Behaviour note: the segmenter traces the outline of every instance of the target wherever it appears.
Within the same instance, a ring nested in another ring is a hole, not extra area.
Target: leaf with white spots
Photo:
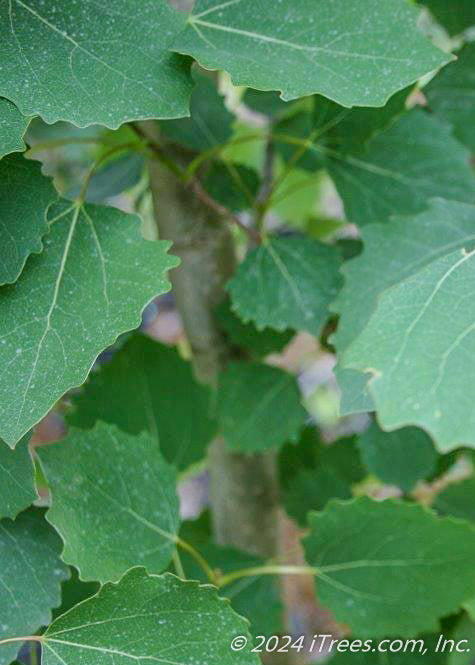
[[[15,449],[11,449],[0,440],[0,519],[6,517],[14,519],[19,512],[30,506],[37,497],[34,481],[34,467],[29,448],[30,434],[27,434],[17,445]]]
[[[333,611],[338,621],[348,624],[354,633],[361,637],[385,637],[389,635],[412,637],[421,632],[439,630],[439,619],[450,614],[475,595],[475,529],[469,523],[450,518],[438,519],[433,512],[422,506],[393,500],[377,501],[362,497],[348,502],[332,501],[323,512],[309,514],[310,534],[303,540],[307,562],[316,568],[316,589],[320,602]]]
[[[26,149],[23,137],[32,118],[23,116],[16,107],[8,100],[0,97],[0,158],[12,152],[20,152]]]
[[[336,248],[324,245],[307,237],[296,235],[269,238],[260,246],[250,251],[228,286],[233,309],[244,322],[254,322],[258,330],[268,327],[281,331],[288,329],[305,330],[317,336],[329,315],[328,308],[330,303],[336,296],[341,280],[339,272],[340,258]]]
[[[375,310],[364,330],[343,354],[342,365],[373,374],[367,385],[374,401],[378,420],[383,429],[392,430],[408,425],[416,425],[426,430],[432,437],[440,452],[447,452],[461,446],[475,447],[475,414],[473,408],[475,389],[473,378],[475,371],[475,327],[473,309],[470,305],[475,274],[475,255],[472,244],[434,259],[407,278],[381,294]]]
[[[417,11],[402,0],[358,0],[357,4],[344,0],[256,0],[197,0],[185,28],[173,41],[172,48],[180,53],[191,55],[206,69],[223,69],[231,75],[233,83],[263,90],[280,90],[285,101],[315,93],[319,93],[345,106],[383,106],[390,96],[427,73],[450,61],[451,56],[443,53],[429,43],[416,26]]]
[[[395,218],[388,224],[374,224],[366,226],[361,232],[364,248],[361,255],[345,263],[342,269],[345,282],[332,308],[339,316],[338,328],[332,339],[340,359],[353,341],[362,333],[376,307],[378,300],[386,289],[398,284],[415,273],[430,262],[459,248],[470,247],[475,241],[475,206],[442,200],[433,200],[427,211],[415,217]],[[365,375],[354,369],[347,369],[345,362],[341,362],[336,374],[343,390],[342,411],[350,413],[374,409],[373,399],[367,385],[370,374]]]
[[[47,518],[62,536],[65,543],[62,559],[79,569],[81,580],[116,581],[133,565],[143,565],[151,573],[161,572],[168,566],[174,552],[179,523],[176,483],[176,470],[163,459],[156,439],[146,432],[135,436],[120,431],[114,426],[98,423],[92,431],[74,430],[62,441],[40,450],[40,459],[52,494],[52,505],[47,514]]]
[[[141,0],[139,12],[134,0],[116,0],[112,3],[86,0],[9,0],[0,4],[0,63],[0,94],[14,102],[23,115],[40,115],[49,125],[62,119],[81,127],[96,123],[115,128],[127,121],[151,118],[175,118],[189,115],[188,106],[192,85],[188,64],[184,59],[169,50],[170,43],[184,26],[184,17],[169,7],[165,0]]]
[[[213,587],[200,585],[196,582],[181,580],[172,575],[147,575],[142,568],[134,568],[126,573],[118,583],[104,585],[97,595],[85,601],[54,621],[43,636],[43,665],[91,665],[147,663],[157,663],[181,665],[259,665],[258,655],[251,653],[252,645],[247,621],[236,614],[227,600],[219,597]],[[242,651],[233,651],[229,645],[236,636],[244,636],[250,641]]]
[[[93,363],[100,352],[115,341],[118,335],[139,325],[142,310],[154,297],[169,290],[170,285],[164,273],[177,265],[178,259],[167,254],[168,242],[147,242],[140,236],[140,219],[115,209],[99,206],[82,206],[64,201],[49,207],[47,221],[51,228],[45,239],[43,253],[30,257],[17,283],[0,289],[0,364],[2,371],[0,378],[0,436],[12,447],[34,424],[38,422],[67,390],[83,383]]]
[[[69,569],[60,561],[61,540],[44,518],[42,510],[30,509],[17,517],[15,521],[6,518],[0,522],[0,640],[30,635],[51,621],[51,609],[60,605],[61,599],[61,582],[69,576]],[[9,665],[21,647],[21,641],[0,645],[0,665]]]
[[[40,164],[25,159],[20,155],[12,155],[0,160],[0,285],[15,282],[22,270],[30,253],[39,253],[42,249],[42,239],[47,231],[46,213],[49,206],[58,196],[50,179],[42,176]]]

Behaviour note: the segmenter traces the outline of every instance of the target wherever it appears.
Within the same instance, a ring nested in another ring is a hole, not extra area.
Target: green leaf
[[[182,470],[203,459],[208,444],[216,432],[216,425],[210,417],[211,391],[195,381],[190,363],[182,359],[176,350],[138,334],[127,341],[121,349],[115,353],[111,362],[102,366],[98,372],[91,375],[82,392],[73,399],[74,410],[68,416],[69,423],[80,428],[90,428],[99,420],[116,425],[122,430],[135,435],[146,429],[155,437],[166,460]]]
[[[339,412],[341,417],[356,413],[364,413],[374,411],[374,404],[371,396],[368,390],[367,384],[371,375],[360,372],[356,370],[346,368],[336,365],[333,370],[339,387],[341,392]]]
[[[22,152],[26,147],[23,138],[27,128],[32,118],[23,116],[13,104],[8,100],[0,97],[0,158],[12,152]]]
[[[282,0],[271,5],[265,0],[198,0],[184,30],[173,40],[173,50],[195,57],[205,69],[223,69],[231,75],[233,83],[263,90],[279,90],[286,101],[319,92],[345,106],[382,106],[393,93],[449,61],[451,57],[435,49],[416,28],[417,10],[398,0],[360,0],[357,5],[350,5],[344,0],[338,0],[330,5],[324,0]],[[366,22],[371,15],[371,31]]]
[[[12,0],[0,9],[0,30],[2,37],[0,48],[0,94],[13,101],[24,115],[39,115],[48,123],[65,120],[81,127],[96,123],[115,128],[127,121],[151,118],[173,118],[187,115],[191,83],[188,63],[169,51],[169,47],[175,36],[183,28],[184,18],[169,7],[164,0],[142,0],[139,12],[133,0],[115,0],[112,6],[90,0],[74,3],[64,0],[50,0],[46,3],[36,0]]]
[[[8,519],[0,521],[0,565],[2,584],[2,591],[0,595],[0,640],[34,634],[41,627],[51,622],[51,608],[60,605],[60,584],[68,575],[68,569],[60,560],[59,555],[61,544],[60,538],[44,519],[42,510],[30,509],[18,516],[14,522]],[[0,645],[0,665],[9,665],[21,647],[21,642]]]
[[[283,630],[282,619],[282,613],[283,609],[279,592],[279,586],[274,577],[264,576],[248,577],[243,585],[243,579],[238,580],[226,586],[222,591],[231,602],[231,606],[237,613],[250,621],[250,630],[253,636],[264,635],[268,637],[279,633]],[[265,560],[230,547],[220,547],[209,542],[200,546],[200,552],[213,569],[219,570],[224,574],[241,569],[261,566],[265,564]],[[187,577],[204,583],[208,582],[202,570],[189,555],[181,555]]]
[[[317,128],[315,126],[315,120],[313,112],[307,110],[303,110],[298,113],[286,116],[274,124],[274,128],[276,149],[285,162],[292,161],[298,168],[309,171],[313,174],[315,171],[324,167],[324,159],[320,148],[313,142],[312,137]],[[308,149],[300,142],[309,141]],[[295,159],[295,154],[301,154],[298,160]],[[348,109],[341,109],[348,114]],[[328,102],[329,105],[334,103]]]
[[[384,130],[404,112],[407,99],[412,90],[412,86],[402,90],[391,97],[383,108],[379,109],[359,107],[348,110],[323,97],[316,97],[312,123],[313,129],[323,133],[324,143],[332,146],[342,152],[359,150],[376,133]]]
[[[73,567],[70,567],[70,577],[62,583],[61,592],[61,606],[53,610],[53,619],[55,619],[71,609],[79,603],[96,594],[101,586],[98,582],[84,582],[80,580],[77,570]]]
[[[475,523],[475,478],[471,477],[457,483],[449,485],[438,494],[433,504],[433,508],[442,515],[449,515],[470,521]]]
[[[329,316],[327,308],[335,296],[340,285],[339,265],[340,261],[338,251],[333,247],[324,245],[307,237],[296,235],[270,238],[259,247],[251,250],[243,263],[239,267],[235,276],[228,284],[233,309],[245,323],[253,320],[258,330],[268,327],[281,331],[290,328],[297,330],[306,330],[314,335],[318,335]]]
[[[321,466],[337,468],[350,485],[358,482],[367,474],[360,460],[355,437],[346,437],[338,440],[331,444],[323,443],[318,430],[313,426],[308,426],[302,431],[297,445],[287,444],[279,453],[280,482],[284,488],[289,487],[289,481],[300,471],[307,468],[314,469]]]
[[[272,353],[280,353],[290,341],[294,335],[293,331],[288,330],[281,332],[268,327],[258,331],[253,323],[243,323],[230,308],[230,304],[228,300],[224,300],[215,310],[215,314],[219,327],[226,335],[232,344],[244,348],[257,358],[266,356]]]
[[[104,167],[97,170],[89,181],[85,198],[86,202],[95,203],[107,203],[107,200],[122,193],[138,184],[144,172],[145,159],[143,155],[131,151],[126,154],[118,157],[106,163]],[[67,198],[73,199],[79,197],[81,192],[82,184],[76,177],[76,181],[73,187],[69,187],[66,194]]]
[[[323,512],[310,514],[310,535],[303,540],[307,561],[318,569],[316,584],[320,602],[332,610],[338,621],[346,623],[359,637],[380,637],[397,634],[403,637],[412,637],[421,632],[438,630],[438,619],[457,610],[462,603],[475,595],[475,572],[473,566],[475,551],[475,529],[467,523],[449,518],[440,519],[424,506],[392,500],[377,502],[365,497],[347,502],[332,501]]]
[[[273,118],[287,112],[292,109],[292,105],[282,99],[278,93],[274,92],[265,92],[248,88],[244,94],[242,100],[245,105],[254,111]]]
[[[219,161],[215,161],[211,165],[206,175],[204,182],[204,186],[211,197],[232,211],[237,212],[251,208],[258,191],[259,185],[259,178],[256,171],[245,167],[241,165],[235,165]]]
[[[446,28],[451,35],[458,34],[475,24],[475,6],[471,0],[417,0],[422,4],[428,7],[437,20]]]
[[[174,120],[160,121],[160,132],[167,138],[191,150],[201,152],[225,143],[229,140],[232,134],[232,123],[235,116],[227,110],[223,97],[219,94],[215,84],[210,77],[195,71],[193,77],[196,83],[191,96],[190,109],[191,117]]]
[[[175,469],[166,463],[159,450],[157,442],[147,433],[133,436],[104,423],[98,423],[92,431],[72,430],[65,440],[40,450],[40,461],[47,477],[52,497],[52,505],[47,514],[47,518],[62,536],[65,544],[62,559],[78,569],[82,580],[114,581],[119,579],[129,567],[143,564],[152,573],[160,572],[167,567],[175,550],[175,543],[179,521]]]
[[[414,274],[381,294],[375,312],[364,330],[343,355],[343,364],[361,371],[371,371],[373,375],[368,384],[378,415],[378,420],[384,429],[391,430],[408,425],[417,425],[430,433],[440,451],[446,452],[463,445],[475,448],[475,415],[472,408],[475,392],[473,382],[475,342],[472,308],[459,306],[471,297],[471,284],[475,274],[475,253],[458,249],[432,261]]]
[[[431,202],[429,210],[413,218],[393,219],[389,225],[378,224],[365,227],[361,232],[364,244],[364,252],[358,257],[343,264],[345,282],[332,308],[340,317],[337,331],[332,339],[340,356],[363,331],[376,307],[378,300],[385,290],[400,283],[409,276],[414,275],[423,267],[432,261],[458,248],[469,246],[475,239],[474,226],[475,210],[473,206],[440,200]],[[365,388],[367,378],[354,370],[342,368],[336,370],[339,382],[344,391],[343,413],[374,410],[374,404],[371,396]]]
[[[296,152],[304,153],[296,163],[299,167],[312,172],[324,166],[325,148],[331,148],[339,153],[358,152],[373,135],[384,130],[404,112],[407,98],[412,88],[406,88],[392,97],[382,109],[356,107],[351,109],[345,108],[321,96],[314,96],[312,108],[284,117],[274,124],[275,144],[278,151],[286,161],[290,160]],[[301,141],[310,141],[306,150]]]
[[[21,273],[28,257],[31,253],[39,253],[42,249],[42,238],[47,231],[46,213],[49,205],[59,197],[50,179],[41,175],[41,167],[39,163],[27,160],[20,155],[13,155],[0,160],[0,285],[15,282]]]
[[[312,510],[322,510],[332,498],[350,499],[352,495],[351,487],[339,473],[337,469],[320,467],[315,469],[301,469],[290,482],[288,488],[283,497],[283,504],[288,515],[295,520],[300,526],[305,527],[308,512]]]
[[[244,635],[250,640],[247,622],[234,612],[227,601],[218,597],[214,588],[180,580],[172,575],[148,576],[142,568],[133,568],[117,584],[105,584],[96,596],[80,604],[51,624],[44,636],[43,665],[79,665],[86,662],[90,665],[102,665],[106,662],[134,662],[189,663],[215,665],[258,665],[258,656],[251,654],[251,642],[242,652],[232,651],[230,645],[234,637]]]
[[[462,143],[475,152],[475,111],[474,107],[475,91],[475,44],[471,43],[466,45],[462,50],[457,53],[458,60],[449,66],[431,81],[424,89],[430,108],[440,119],[452,126],[454,135]]]
[[[454,640],[456,644],[460,644],[461,651],[455,649],[448,654],[447,661],[448,665],[472,665],[473,661],[473,652],[475,649],[475,624],[467,613],[463,613],[450,636],[450,639]]]
[[[0,408],[2,415],[0,434],[11,447],[42,417],[67,390],[83,383],[97,355],[122,333],[140,324],[140,313],[152,298],[169,290],[170,285],[164,273],[178,264],[177,258],[166,254],[169,242],[147,242],[140,236],[140,219],[112,208],[74,204],[62,202],[48,209],[49,233],[44,241],[45,249],[40,255],[31,257],[17,283],[0,291],[0,365],[4,368],[0,380]],[[32,292],[36,296],[32,305]]]
[[[0,519],[7,517],[13,519],[23,510],[32,504],[37,497],[34,481],[34,468],[29,449],[30,434],[26,434],[13,451],[0,440]]]
[[[386,222],[395,214],[407,215],[421,212],[432,197],[438,197],[469,203],[475,202],[475,181],[469,161],[470,153],[452,137],[450,129],[422,110],[416,109],[404,114],[384,131],[375,135],[366,145],[366,149],[350,154],[342,154],[335,151],[328,152],[327,167],[343,200],[348,220],[361,225],[373,222]]]
[[[283,488],[287,488],[290,481],[299,470],[307,468],[315,468],[319,460],[322,447],[319,431],[312,425],[308,425],[301,432],[297,443],[286,443],[278,453],[279,481]]]
[[[418,481],[430,477],[435,470],[437,461],[437,454],[431,441],[427,434],[421,430],[413,427],[404,428],[391,433],[383,432],[374,422],[367,431],[358,438],[358,445],[363,461],[369,471],[375,475],[385,483],[398,486],[405,492],[410,491]]]
[[[221,432],[230,448],[237,451],[251,453],[278,447],[288,440],[295,441],[306,417],[306,412],[301,404],[299,390],[295,377],[280,369],[262,364],[241,362],[231,364],[220,376],[217,400],[217,417]]]
[[[306,526],[307,514],[310,510],[322,510],[331,498],[347,499],[352,497],[352,485],[362,480],[367,473],[361,463],[355,437],[341,439],[329,445],[322,442],[315,427],[308,427],[302,433],[298,445],[287,445],[280,451],[279,464],[284,506],[288,514],[302,526]]]

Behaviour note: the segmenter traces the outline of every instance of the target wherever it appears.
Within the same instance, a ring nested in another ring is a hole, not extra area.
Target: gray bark
[[[170,273],[173,291],[191,349],[195,373],[199,380],[215,386],[219,371],[226,365],[230,352],[217,327],[213,313],[216,306],[224,297],[224,286],[234,272],[235,266],[234,248],[230,231],[224,220],[215,212],[209,209],[163,165],[152,159],[149,166],[150,181],[154,204],[155,215],[160,237],[173,241],[172,252],[181,258],[181,266]],[[232,545],[245,550],[267,556],[275,556],[277,551],[278,527],[275,463],[272,455],[247,456],[229,453],[223,440],[219,438],[210,445],[209,464],[211,483],[211,501],[216,540],[221,544]],[[155,132],[153,125],[142,122],[142,128],[149,136]],[[177,151],[174,157],[179,161],[184,157]]]

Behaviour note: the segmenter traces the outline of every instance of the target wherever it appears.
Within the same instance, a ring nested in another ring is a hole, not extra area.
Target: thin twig
[[[152,151],[155,157],[175,175],[180,181],[184,182],[186,178],[185,172],[172,160],[168,158],[161,146],[146,133],[138,123],[134,122],[130,122],[129,125],[138,136],[144,140]]]
[[[218,202],[209,195],[198,180],[194,178],[189,185],[197,197],[202,203],[221,216],[231,221],[236,225],[250,237],[254,243],[261,244],[261,236],[255,229],[247,226],[233,213],[227,208]]]

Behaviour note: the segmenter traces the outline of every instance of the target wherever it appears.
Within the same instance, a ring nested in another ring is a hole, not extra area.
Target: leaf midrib
[[[311,46],[302,44],[298,44],[266,35],[224,25],[202,20],[193,15],[188,19],[191,26],[199,25],[207,28],[238,35],[259,41],[274,44],[295,50],[313,53],[322,53],[334,56],[338,56],[372,61],[379,60],[389,62],[409,64],[411,61],[407,58],[399,58],[391,56],[364,54],[330,49],[322,46]]]

